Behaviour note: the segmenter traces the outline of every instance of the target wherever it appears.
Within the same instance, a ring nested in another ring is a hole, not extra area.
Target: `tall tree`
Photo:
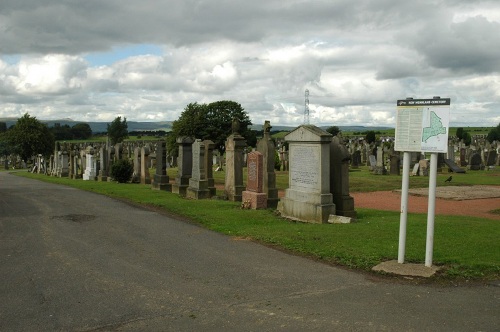
[[[493,143],[493,141],[500,141],[500,122],[497,127],[490,130],[487,136],[487,140],[491,143]]]
[[[127,122],[125,116],[122,122],[121,117],[122,116],[118,116],[111,122],[112,123],[107,125],[107,134],[111,144],[114,145],[118,143],[123,142],[124,139],[128,138],[128,127]]]
[[[40,121],[26,113],[23,117],[19,118],[14,126],[9,129],[6,133],[8,143],[10,144],[13,152],[19,154],[23,160],[27,161],[33,156],[37,154],[41,154],[48,158],[54,146],[54,137],[52,133],[46,125],[40,122]]]
[[[92,135],[92,131],[90,125],[86,123],[77,123],[71,128],[71,132],[73,137],[73,139],[87,139],[91,137]]]
[[[325,130],[333,136],[335,136],[341,132],[340,128],[337,126],[332,126],[328,128]]]
[[[232,132],[232,121],[235,117],[240,123],[240,134],[251,142],[255,141],[255,134],[247,127],[252,124],[247,114],[239,103],[232,101],[219,101],[207,104],[190,103],[184,110],[178,120],[174,121],[172,125],[172,130],[168,138],[168,148],[171,153],[176,151],[175,141],[177,137],[184,136],[191,136],[200,139],[210,139],[215,143],[215,147],[222,155],[225,151],[225,142],[227,138]]]
[[[370,130],[365,132],[365,139],[368,144],[374,143],[376,139],[376,135],[375,131]]]

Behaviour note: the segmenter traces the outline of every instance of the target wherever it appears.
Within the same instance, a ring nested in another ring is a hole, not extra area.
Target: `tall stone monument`
[[[330,189],[330,144],[332,140],[332,135],[321,129],[312,125],[302,125],[297,128],[285,136],[285,141],[289,142],[289,187],[285,191],[285,197],[281,199],[278,205],[278,209],[284,217],[312,223],[327,223],[330,215],[335,213],[335,207]]]
[[[181,196],[185,197],[187,193],[187,189],[189,185],[189,179],[191,178],[192,166],[192,145],[194,141],[193,137],[183,136],[177,138],[176,142],[178,146],[178,156],[177,160],[178,168],[178,173],[175,179],[175,183],[172,185],[172,192],[180,195]]]
[[[171,191],[173,186],[169,183],[169,178],[167,174],[166,151],[166,142],[163,140],[158,142],[156,149],[156,170],[152,186],[152,189],[158,190],[162,190]]]
[[[94,158],[94,152],[93,148],[89,146],[86,150],[86,164],[85,171],[83,175],[83,180],[95,180],[96,178],[96,174]]]
[[[192,168],[191,177],[189,180],[189,184],[186,195],[188,198],[199,199],[203,199],[210,198],[210,192],[208,189],[208,183],[205,166],[206,166],[205,159],[205,154],[206,152],[204,144],[200,139],[196,139],[192,145]]]
[[[143,184],[151,184],[151,180],[149,168],[149,160],[150,148],[147,144],[141,148],[141,164],[140,183]]]
[[[239,122],[237,119],[233,119],[232,128],[232,134],[226,139],[226,163],[225,186],[225,194],[229,201],[242,201],[242,193],[245,188],[243,184],[243,173],[244,159],[243,152],[246,146],[246,140],[238,133],[239,129]]]
[[[216,190],[214,176],[213,178],[214,153],[215,143],[210,140],[204,140],[203,145],[205,150],[204,157],[204,166],[207,180],[208,184],[209,196],[212,197],[216,195]]]
[[[330,188],[332,195],[333,202],[335,205],[335,214],[338,215],[352,218],[356,218],[356,212],[354,209],[354,199],[350,196],[349,189],[349,163],[351,159],[351,155],[339,137],[334,136],[330,145]]]
[[[258,151],[253,151],[248,154],[247,161],[247,185],[246,190],[242,192],[242,200],[244,204],[248,204],[248,208],[255,209],[267,208],[268,204],[267,195],[264,191],[264,166],[263,155]]]
[[[276,187],[275,159],[275,155],[276,151],[274,143],[271,137],[270,130],[272,128],[269,121],[265,121],[264,128],[263,138],[259,141],[257,145],[257,149],[262,155],[264,168],[263,177],[263,191],[267,196],[267,206],[272,208],[276,208],[279,200],[278,195],[278,191]]]

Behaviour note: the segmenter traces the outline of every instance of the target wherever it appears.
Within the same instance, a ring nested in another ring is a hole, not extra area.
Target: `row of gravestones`
[[[270,124],[266,120],[263,138],[259,142],[256,150],[249,153],[246,159],[247,185],[243,184],[245,140],[235,129],[226,142],[226,169],[224,191],[226,198],[233,201],[240,201],[252,208],[277,208],[284,217],[309,222],[318,223],[335,222],[336,217],[352,218],[356,217],[353,198],[349,195],[349,171],[351,155],[340,139],[312,125],[303,125],[288,134],[285,139],[289,145],[289,185],[283,198],[279,199],[276,186],[275,161],[275,146],[270,135]],[[209,198],[215,195],[215,189],[213,177],[213,162],[212,153],[215,145],[209,140],[202,141],[187,137],[178,137],[177,142],[179,148],[178,167],[178,174],[171,185],[167,172],[165,141],[161,141],[154,147],[146,145],[140,147],[136,146],[133,151],[135,182],[151,183],[153,189],[170,191],[179,195],[195,199]],[[105,145],[75,149],[71,146],[65,145],[56,148],[49,165],[47,174],[58,176],[72,176],[76,178],[78,173],[83,179],[105,181],[108,174],[110,161],[124,157],[121,144],[107,150]],[[152,156],[153,148],[156,161],[156,170],[153,180],[149,178],[148,158]],[[130,146],[126,153],[130,156],[131,152]],[[79,164],[81,169],[76,171]]]

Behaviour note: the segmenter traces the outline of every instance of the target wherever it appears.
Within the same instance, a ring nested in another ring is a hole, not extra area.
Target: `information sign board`
[[[424,152],[447,153],[448,146],[449,118],[450,98],[435,98],[433,99],[406,99],[397,101],[397,111],[395,137],[395,151],[418,152]]]

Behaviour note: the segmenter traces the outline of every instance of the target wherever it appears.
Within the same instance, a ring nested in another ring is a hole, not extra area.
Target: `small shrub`
[[[130,161],[125,159],[121,159],[114,162],[111,167],[111,174],[114,179],[120,183],[124,183],[129,181],[131,179],[133,172],[133,166]]]

